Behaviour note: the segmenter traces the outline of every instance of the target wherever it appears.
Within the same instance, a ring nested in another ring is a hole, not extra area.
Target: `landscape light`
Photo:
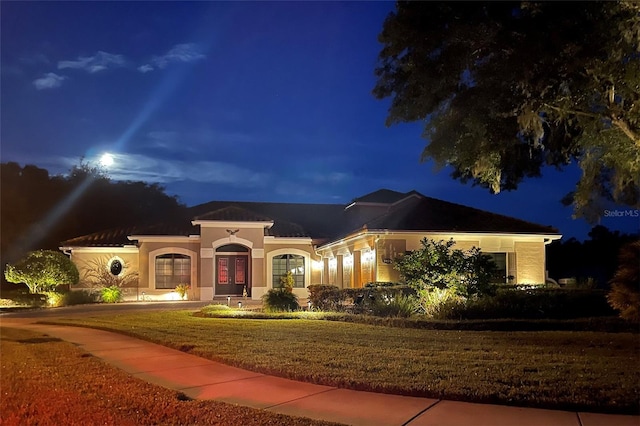
[[[238,308],[242,308],[242,301],[239,301],[238,304]]]
[[[230,306],[230,302],[231,298],[230,296],[227,296],[227,306]]]

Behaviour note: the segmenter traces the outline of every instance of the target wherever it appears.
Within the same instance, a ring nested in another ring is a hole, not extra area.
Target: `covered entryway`
[[[214,283],[216,296],[232,295],[241,296],[246,289],[248,297],[251,295],[251,287],[249,265],[249,248],[238,244],[229,244],[216,248],[214,263],[215,275],[215,279]]]

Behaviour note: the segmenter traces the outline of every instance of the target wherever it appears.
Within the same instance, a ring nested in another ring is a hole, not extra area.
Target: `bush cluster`
[[[512,318],[513,319],[566,319],[609,316],[616,314],[608,304],[605,291],[582,289],[557,289],[538,287],[507,287],[498,289],[494,295],[464,298],[449,289],[431,289],[418,297],[408,286],[393,286],[367,287],[359,289],[340,289],[336,286],[322,285],[313,285],[308,287],[313,308],[320,311],[344,312],[389,317],[409,317],[418,312],[431,319],[460,319],[471,320]]]
[[[300,309],[297,297],[294,293],[287,288],[279,288],[275,289],[268,290],[262,297],[264,310],[267,312],[285,312],[296,311]]]
[[[113,285],[115,286],[111,286],[102,288],[100,292],[100,296],[103,302],[108,303],[116,303],[122,301],[122,291],[120,287]]]
[[[35,294],[24,291],[15,291],[3,293],[2,306],[11,307],[19,306],[30,307],[42,307],[47,306],[56,307],[95,303],[97,300],[97,294],[87,291],[79,290],[77,291],[49,291]]]
[[[394,283],[380,282],[368,283],[362,288],[351,288],[341,289],[336,286],[330,285],[315,284],[308,287],[309,297],[313,309],[321,311],[364,313],[382,316],[396,316],[407,317],[415,313],[415,304],[412,296],[416,293],[410,287]]]
[[[525,319],[568,319],[594,317],[611,316],[615,314],[612,308],[608,305],[605,292],[598,290],[566,289],[550,289],[541,288],[528,290],[508,289],[499,289],[495,295],[468,299],[448,306],[431,317],[439,319],[497,319],[502,318]]]

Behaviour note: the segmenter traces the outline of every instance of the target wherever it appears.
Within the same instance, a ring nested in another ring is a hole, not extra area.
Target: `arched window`
[[[155,281],[157,289],[173,289],[180,284],[191,284],[191,257],[183,254],[170,253],[157,256],[155,259]]]
[[[305,288],[305,259],[303,255],[289,254],[281,254],[273,257],[272,264],[272,279],[273,287],[276,288],[282,287],[281,278],[287,274],[287,272],[291,272],[294,279],[294,288]]]

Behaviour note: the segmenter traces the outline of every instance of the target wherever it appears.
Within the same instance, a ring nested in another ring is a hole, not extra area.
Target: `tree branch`
[[[628,125],[625,121],[618,119],[612,119],[612,124],[619,128],[622,132],[634,142],[636,146],[640,148],[640,138]]]
[[[640,136],[634,132],[624,120],[617,118],[609,117],[613,125],[621,130],[636,146],[640,148]],[[551,109],[556,111],[563,112],[579,116],[587,117],[592,118],[601,118],[604,116],[594,113],[589,113],[575,110],[565,109],[548,104],[544,103],[543,106]]]

